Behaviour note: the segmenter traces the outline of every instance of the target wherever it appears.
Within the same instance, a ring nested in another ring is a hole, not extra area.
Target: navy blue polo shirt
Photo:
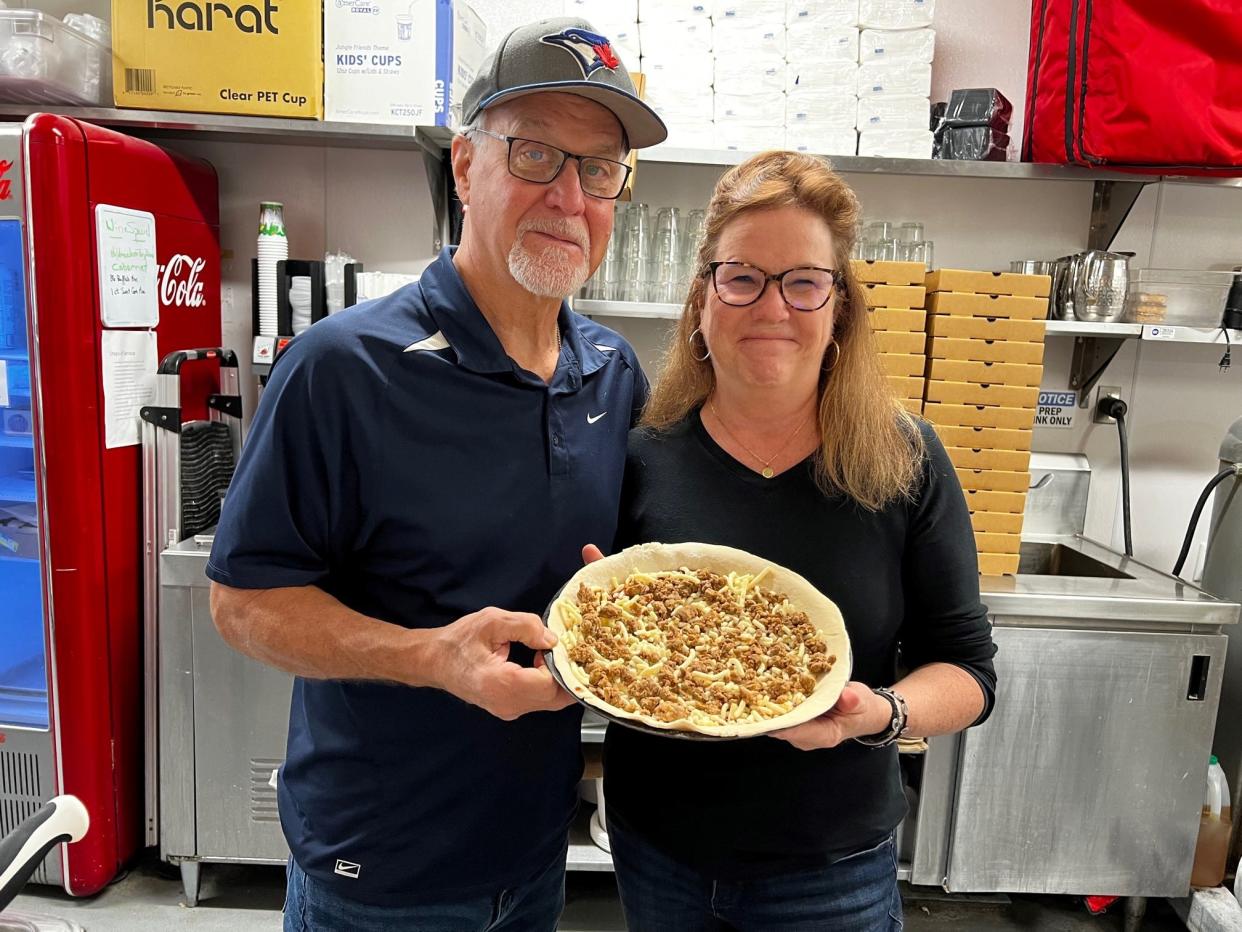
[[[559,320],[564,345],[550,385],[513,363],[473,301],[445,250],[414,285],[320,321],[290,344],[273,367],[227,497],[207,571],[212,580],[240,589],[316,585],[359,613],[409,628],[439,627],[489,605],[541,614],[557,590],[581,565],[580,548],[590,541],[606,546],[615,536],[628,431],[646,397],[647,384],[630,346],[617,334],[562,307]],[[295,679],[286,756],[278,791],[282,827],[298,862],[309,874],[351,898],[383,905],[439,901],[510,886],[538,873],[563,847],[580,777],[580,708],[534,713],[507,723],[440,690],[379,683]],[[316,636],[316,618],[302,619],[308,637]]]

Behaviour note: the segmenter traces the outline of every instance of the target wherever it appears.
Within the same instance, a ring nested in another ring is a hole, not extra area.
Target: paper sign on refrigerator
[[[157,280],[156,230],[154,214],[100,203],[96,208],[96,226],[98,250],[101,321],[105,327],[146,328],[157,326],[159,319]]]

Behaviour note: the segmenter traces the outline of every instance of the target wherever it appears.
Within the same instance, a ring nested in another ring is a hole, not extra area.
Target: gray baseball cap
[[[481,111],[501,102],[532,94],[551,91],[574,94],[593,100],[608,108],[619,119],[631,148],[641,148],[661,143],[667,136],[666,126],[656,112],[638,98],[628,73],[607,37],[595,31],[586,20],[555,17],[513,29],[489,56],[463,97],[463,122],[468,125],[473,122]]]

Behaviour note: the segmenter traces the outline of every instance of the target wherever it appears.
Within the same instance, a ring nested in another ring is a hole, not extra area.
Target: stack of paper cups
[[[263,202],[261,206],[260,228],[257,245],[259,287],[259,336],[278,336],[277,309],[277,281],[276,266],[279,261],[287,261],[289,254],[288,243],[283,218],[283,205],[275,202]]]

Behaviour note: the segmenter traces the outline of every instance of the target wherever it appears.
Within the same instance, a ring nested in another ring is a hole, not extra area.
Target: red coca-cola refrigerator
[[[87,838],[50,856],[32,878],[82,896],[100,890],[148,838],[144,805],[143,521],[142,454],[138,409],[153,402],[156,367],[163,356],[178,349],[219,346],[221,336],[218,186],[212,166],[173,154],[153,144],[69,118],[39,113],[0,132],[0,838],[51,797],[68,792],[82,799],[92,822]],[[218,373],[187,366],[183,399],[205,398]]]

